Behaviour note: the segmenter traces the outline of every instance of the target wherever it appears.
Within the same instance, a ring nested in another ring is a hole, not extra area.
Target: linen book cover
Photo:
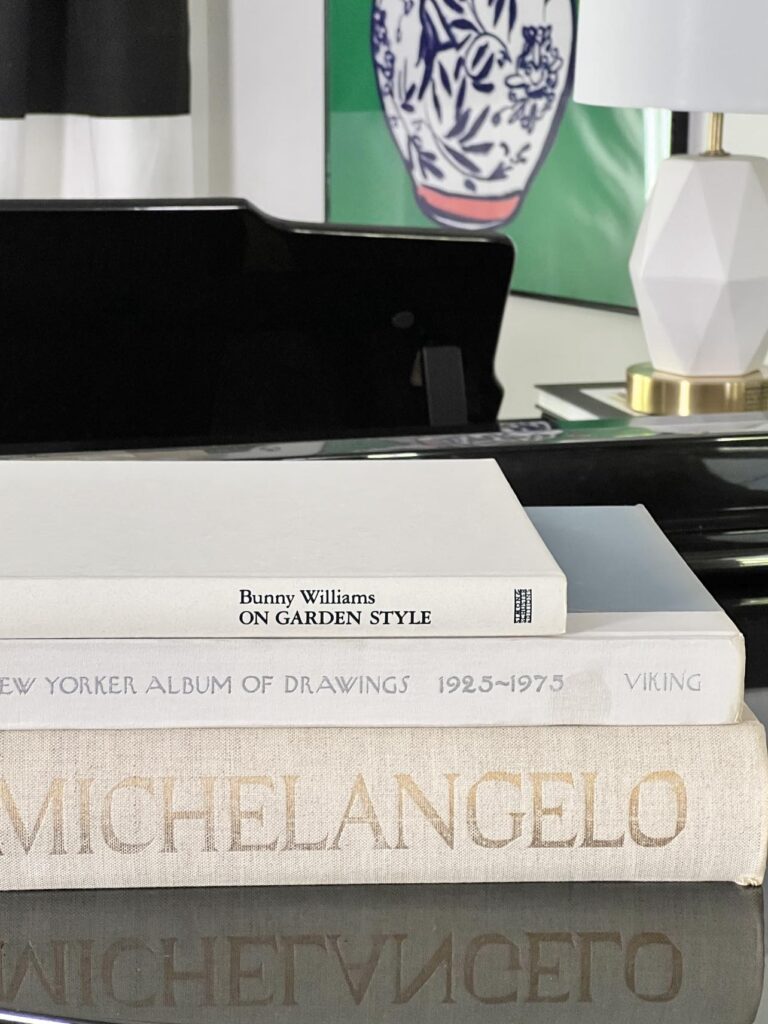
[[[642,507],[561,507],[528,509],[530,519],[568,577],[567,634],[558,637],[237,639],[0,640],[0,728],[150,728],[236,726],[331,726],[617,724],[722,724],[739,720],[744,690],[744,640]]]
[[[153,1021],[163,1024],[248,1024],[279,1019],[291,1024],[391,1022],[395,1024],[559,1024],[691,1024],[752,1024],[760,999],[763,975],[762,891],[722,885],[602,885],[324,887],[255,889],[136,891],[126,890],[13,894],[0,896],[0,999],[5,1010],[98,1020]]]
[[[246,729],[99,731],[7,731],[0,734],[0,888],[31,889],[247,885],[523,881],[734,881],[744,885],[760,885],[765,870],[768,763],[763,727],[747,712],[741,724],[717,726],[547,727],[416,729]]]
[[[566,580],[493,460],[252,462],[33,461],[0,462],[0,635],[13,638],[78,637],[247,637],[544,635],[565,631]]]

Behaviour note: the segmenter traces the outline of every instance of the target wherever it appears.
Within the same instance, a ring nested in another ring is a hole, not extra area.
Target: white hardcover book
[[[306,637],[540,635],[565,631],[566,580],[493,460],[258,462],[51,461],[0,462],[0,636],[15,638],[172,637]]]
[[[743,697],[744,647],[740,633],[677,554],[644,508],[530,508],[531,518],[569,577],[568,633],[551,638],[413,638],[276,639],[0,640],[0,728],[160,728],[193,726],[359,726],[723,724],[738,721]]]

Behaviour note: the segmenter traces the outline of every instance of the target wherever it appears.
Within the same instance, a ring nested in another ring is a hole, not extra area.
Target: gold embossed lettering
[[[543,819],[547,816],[563,818],[563,803],[548,806],[544,806],[544,797],[543,793],[544,785],[550,783],[561,783],[573,787],[573,777],[571,773],[547,773],[533,772],[532,776],[533,796],[533,832],[531,847],[538,848],[547,848],[570,847],[574,846],[576,841],[576,834],[568,838],[558,839],[543,839]]]
[[[105,843],[114,851],[121,854],[132,854],[148,848],[154,840],[154,836],[144,841],[131,842],[120,838],[116,833],[113,821],[113,804],[116,794],[122,791],[132,789],[146,792],[150,796],[154,795],[154,785],[151,779],[143,777],[129,777],[120,781],[107,792],[102,803],[101,814],[101,830]]]
[[[286,840],[282,850],[287,851],[299,850],[303,851],[326,850],[328,837],[327,833],[321,840],[311,841],[306,840],[302,841],[297,840],[296,813],[297,802],[296,797],[296,788],[300,777],[293,775],[284,776],[286,813]]]
[[[80,847],[78,852],[82,855],[93,853],[91,827],[91,802],[90,791],[95,780],[91,778],[80,778],[78,783],[79,827]]]
[[[671,771],[660,771],[647,774],[631,791],[629,806],[629,826],[631,839],[640,847],[663,847],[672,842],[685,828],[687,817],[687,796],[685,784],[679,774]],[[675,798],[676,812],[674,829],[670,835],[662,836],[652,836],[645,833],[640,824],[640,802],[642,786],[651,783],[664,783],[671,787]]]
[[[52,821],[52,838],[51,855],[62,855],[66,853],[64,839],[64,804],[63,804],[65,780],[57,777],[52,779],[34,823],[31,828],[25,823],[7,783],[4,779],[0,779],[0,801],[9,819],[15,834],[25,854],[29,854],[45,819],[50,809]]]
[[[175,785],[178,780],[172,777],[163,778],[163,829],[164,839],[162,853],[176,853],[175,836],[175,826],[177,821],[202,821],[204,825],[204,837],[203,848],[204,852],[216,852],[215,839],[215,815],[214,798],[216,778],[205,776],[199,779],[203,794],[203,806],[196,809],[175,809],[174,804]]]
[[[252,809],[242,810],[242,790],[244,786],[262,786],[274,792],[274,783],[271,778],[264,776],[236,776],[229,779],[230,793],[230,807],[231,837],[230,852],[271,851],[277,849],[278,837],[269,842],[263,843],[243,843],[242,828],[243,820],[255,820],[259,826],[263,826],[264,812],[263,805]]]
[[[583,774],[585,786],[585,832],[582,846],[586,848],[610,848],[623,846],[624,840],[624,834],[612,839],[606,838],[597,838],[596,833],[595,814],[597,773],[588,772]]]
[[[408,849],[405,839],[404,814],[404,797],[407,795],[448,847],[454,849],[455,796],[455,783],[458,776],[454,774],[445,774],[448,785],[448,819],[443,820],[436,809],[409,774],[398,774],[395,776],[398,786],[398,841],[395,849]]]
[[[358,775],[352,788],[342,819],[335,837],[329,848],[338,850],[341,837],[344,830],[350,824],[365,825],[370,828],[374,843],[374,849],[389,849],[382,827],[377,815],[367,787],[362,775]],[[359,806],[356,813],[351,813],[357,803]]]
[[[478,792],[481,785],[496,782],[508,784],[520,790],[521,786],[521,777],[519,773],[511,773],[500,771],[486,773],[472,785],[469,791],[467,802],[467,824],[470,837],[474,844],[484,848],[495,849],[503,848],[520,838],[524,816],[522,812],[508,812],[512,822],[512,832],[507,838],[491,838],[483,834],[478,822]]]

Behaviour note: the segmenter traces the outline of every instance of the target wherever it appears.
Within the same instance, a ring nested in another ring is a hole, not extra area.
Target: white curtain
[[[190,116],[119,118],[74,115],[28,115],[22,119],[0,119],[0,198],[106,198],[183,197],[194,195],[192,128]]]
[[[190,94],[190,31],[187,0],[2,0],[0,7],[0,196],[5,198],[185,196],[194,191]]]
[[[118,118],[30,114],[22,119],[0,119],[0,198],[183,198],[193,196],[243,196],[273,215],[291,219],[317,221],[324,220],[325,156],[325,109],[324,0],[189,0],[191,85],[191,116]]]

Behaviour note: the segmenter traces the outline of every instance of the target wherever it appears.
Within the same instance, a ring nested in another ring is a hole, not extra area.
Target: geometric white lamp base
[[[762,367],[768,348],[768,160],[754,157],[683,156],[670,158],[661,165],[659,177],[644,214],[630,263],[630,270],[653,369],[664,373],[689,377],[724,377],[745,375]]]

